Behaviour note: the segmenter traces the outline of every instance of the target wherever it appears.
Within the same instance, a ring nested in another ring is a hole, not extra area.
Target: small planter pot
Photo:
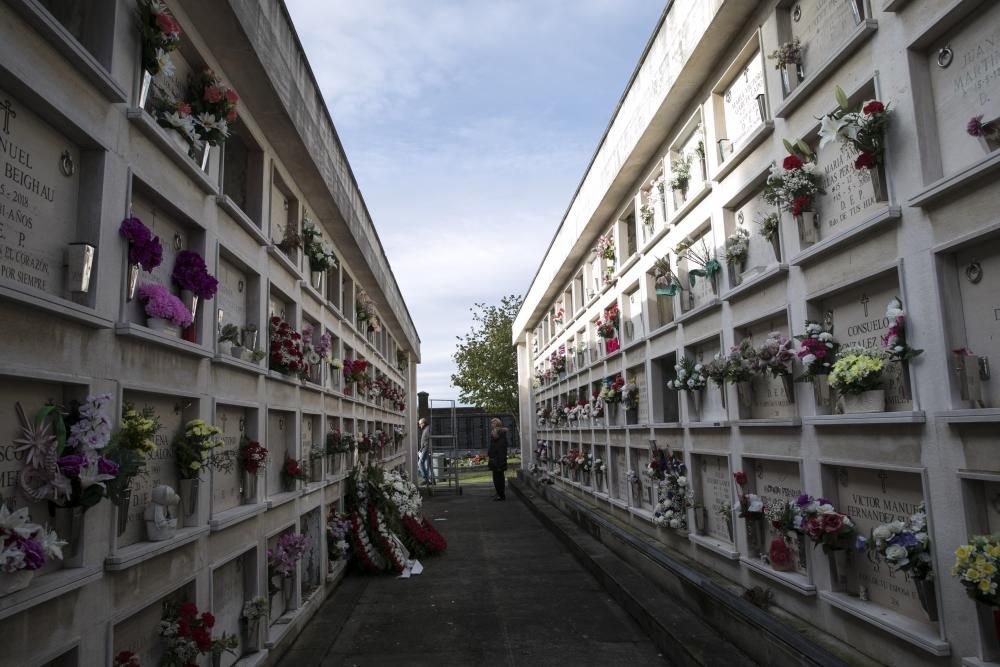
[[[147,317],[146,326],[150,329],[159,333],[173,337],[179,338],[181,333],[180,328],[174,325],[171,321],[161,318],[151,317]]]
[[[921,605],[931,622],[938,622],[938,613],[936,593],[933,579],[924,578],[922,579],[914,579],[913,582]]]
[[[62,548],[63,556],[62,562],[64,567],[78,567],[82,565],[83,551],[81,538],[83,534],[85,513],[83,507],[55,507],[50,505],[50,514],[52,518],[52,528],[60,538],[68,543]]]
[[[800,241],[805,247],[814,244],[819,240],[818,229],[818,216],[817,212],[807,211],[794,216],[798,229]]]
[[[180,502],[178,506],[178,527],[189,527],[197,524],[199,484],[200,480],[197,478],[192,479],[180,479],[178,483],[178,494],[180,498]]]
[[[241,493],[244,504],[252,504],[256,502],[257,494],[258,476],[243,469],[242,474],[241,485]]]
[[[4,572],[0,572],[0,597],[25,589],[29,586],[34,576],[34,571],[23,569],[12,573]]]
[[[874,413],[884,412],[885,407],[885,391],[880,389],[863,392],[859,394],[846,394],[842,395],[844,414]]]

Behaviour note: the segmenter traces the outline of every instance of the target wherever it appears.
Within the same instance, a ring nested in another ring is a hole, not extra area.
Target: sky
[[[421,340],[417,391],[428,391],[432,399],[459,399],[451,383],[456,338],[470,331],[474,303],[498,304],[502,295],[525,294],[663,8],[656,0],[285,0],[288,7]]]

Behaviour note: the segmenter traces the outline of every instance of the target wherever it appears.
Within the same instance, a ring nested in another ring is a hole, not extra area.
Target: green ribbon
[[[689,279],[692,289],[696,283],[696,276],[701,277],[710,278],[721,270],[721,265],[717,260],[713,259],[706,262],[703,269],[693,269],[689,271]]]

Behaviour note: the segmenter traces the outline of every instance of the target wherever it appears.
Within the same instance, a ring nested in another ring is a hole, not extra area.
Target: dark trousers
[[[505,499],[505,471],[501,470],[493,470],[492,473],[493,481],[495,488],[496,494],[500,499]]]

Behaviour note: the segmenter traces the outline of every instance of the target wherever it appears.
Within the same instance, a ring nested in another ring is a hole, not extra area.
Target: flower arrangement
[[[617,373],[616,375],[604,378],[602,388],[599,396],[600,400],[607,404],[615,405],[621,402],[622,398],[622,389],[625,383],[621,373]]]
[[[152,235],[151,231],[142,223],[140,219],[133,216],[124,220],[119,229],[119,234],[129,242],[128,258],[129,264],[137,265],[145,271],[151,272],[162,263],[162,248],[159,237]]]
[[[113,660],[112,667],[142,667],[138,657],[134,652],[125,650],[118,653]]]
[[[722,501],[719,506],[715,509],[715,513],[721,518],[728,522],[732,521],[732,516],[733,506],[731,502],[727,501]]]
[[[567,359],[565,352],[565,347],[561,346],[558,350],[552,352],[549,358],[551,367],[556,373],[565,371]]]
[[[816,545],[822,545],[825,550],[847,549],[851,547],[852,538],[855,534],[856,528],[849,516],[836,510],[830,501],[824,498],[816,499],[807,494],[802,494],[792,504],[796,519],[794,529],[808,537]]]
[[[829,374],[829,385],[843,394],[855,395],[877,389],[880,384],[884,368],[884,362],[881,357],[860,350],[852,349],[838,356]]]
[[[738,489],[739,518],[744,518],[753,520],[760,519],[764,517],[765,508],[763,500],[756,494],[750,493],[747,488],[748,482],[747,476],[743,471],[734,473],[734,479]]]
[[[302,246],[302,237],[298,231],[298,227],[294,224],[288,224],[283,228],[281,240],[274,246],[287,256],[291,256],[293,251]]]
[[[592,467],[594,474],[600,476],[605,474],[607,470],[607,467],[604,461],[599,457],[593,459]]]
[[[679,281],[673,272],[668,257],[662,257],[655,260],[653,266],[655,280],[655,284],[658,294],[673,296],[679,291],[681,286]]]
[[[722,387],[727,381],[727,375],[728,361],[727,356],[720,352],[715,355],[711,361],[703,365],[702,371],[702,375],[716,384],[717,386]]]
[[[289,375],[301,375],[306,368],[302,346],[302,338],[301,334],[293,330],[291,326],[278,316],[272,316],[269,321],[270,337],[270,369]]]
[[[369,332],[378,332],[381,327],[378,320],[376,307],[374,302],[369,296],[365,290],[359,290],[356,298],[355,309],[356,319],[359,325],[362,323],[367,323],[367,328]]]
[[[216,295],[218,280],[209,274],[203,258],[198,253],[187,250],[183,250],[177,253],[172,274],[173,281],[183,290],[189,290],[202,299],[211,299]]]
[[[364,360],[351,360],[345,357],[344,362],[343,371],[344,379],[347,384],[360,384],[363,386],[368,383],[369,377],[367,373],[368,362]]]
[[[184,432],[175,443],[175,453],[179,476],[183,479],[196,479],[203,468],[223,472],[231,472],[234,462],[233,452],[217,452],[224,445],[221,428],[208,424],[200,419],[194,419],[187,422]]]
[[[667,468],[666,456],[663,451],[654,448],[651,452],[650,460],[644,465],[643,474],[652,481],[662,481],[665,477],[665,472]]]
[[[218,337],[218,342],[223,343],[228,342],[233,346],[238,347],[241,345],[242,339],[240,329],[236,324],[228,323],[222,327]]]
[[[223,143],[229,135],[228,124],[237,120],[237,105],[239,98],[235,90],[224,85],[219,77],[211,69],[205,69],[200,74],[194,75],[189,80],[186,98],[191,108],[191,113],[194,118],[195,130],[199,140],[213,146]]]
[[[149,283],[140,286],[137,293],[140,299],[144,304],[144,311],[149,318],[157,318],[165,320],[175,327],[185,328],[190,326],[193,320],[192,314],[176,296],[172,294],[165,288],[159,285]]]
[[[726,261],[731,264],[742,264],[747,258],[749,250],[750,236],[750,232],[746,229],[742,227],[737,227],[733,234],[726,238],[724,249]]]
[[[691,167],[691,161],[689,156],[685,155],[675,160],[671,160],[671,177],[669,181],[670,188],[675,191],[679,191],[685,195],[689,187],[691,175],[690,173]]]
[[[899,297],[894,297],[888,304],[885,317],[890,320],[890,326],[883,338],[883,345],[889,356],[890,361],[907,361],[922,354],[923,350],[915,349],[909,346],[906,341],[906,318],[902,303]]]
[[[655,216],[653,207],[649,203],[645,203],[640,206],[640,218],[642,223],[648,228],[652,228],[655,220]]]
[[[146,406],[141,411],[136,409],[132,403],[124,402],[119,430],[112,435],[111,443],[106,450],[108,458],[118,465],[118,474],[115,480],[108,480],[108,497],[117,505],[121,505],[123,501],[129,497],[129,487],[132,477],[143,474],[146,457],[156,450],[155,435],[161,428],[160,421],[153,408]]]
[[[613,236],[611,232],[600,236],[595,247],[592,251],[596,256],[614,263],[616,256],[616,249]]]
[[[173,76],[173,65],[168,54],[177,48],[182,32],[180,26],[162,0],[140,0],[139,5],[139,24],[142,47],[142,66],[145,71],[154,76],[162,72],[165,76]]]
[[[768,204],[778,206],[796,216],[808,211],[812,211],[816,195],[825,193],[821,186],[821,177],[814,162],[795,154],[791,154],[784,158],[781,168],[772,163],[762,196]]]
[[[801,360],[805,369],[804,378],[810,379],[819,375],[828,375],[832,369],[833,364],[840,347],[828,327],[816,321],[806,319],[805,326],[805,333],[796,337],[800,342],[800,349],[797,355]]]
[[[184,667],[197,663],[199,655],[221,655],[224,651],[234,654],[239,641],[235,636],[224,633],[217,639],[212,639],[212,630],[215,624],[215,617],[209,612],[199,613],[197,606],[190,601],[179,605],[168,601],[164,606],[163,616],[159,628],[159,635],[165,639],[165,649],[159,664],[163,667]]]
[[[639,400],[640,392],[635,382],[631,380],[622,386],[622,400],[627,410],[636,410],[639,406]]]
[[[795,38],[794,40],[781,44],[780,47],[768,55],[768,59],[775,60],[775,68],[780,69],[791,64],[802,64],[802,46],[799,38]]]
[[[557,325],[562,325],[565,315],[565,310],[563,304],[560,302],[555,308],[553,314],[553,322]]]
[[[151,108],[158,124],[163,127],[178,132],[192,147],[202,144],[197,132],[195,120],[191,113],[191,105],[185,101],[177,99],[167,90],[153,84],[153,93],[151,97]]]
[[[778,332],[770,332],[763,343],[757,348],[756,361],[756,371],[760,374],[770,373],[774,377],[786,376],[792,374],[791,364],[796,355],[792,352],[792,345],[791,340]]]
[[[899,520],[877,526],[872,529],[868,553],[870,559],[874,562],[880,560],[886,563],[891,571],[902,571],[917,580],[923,580],[932,576],[932,562],[930,552],[930,542],[927,527],[927,518],[924,505],[921,501],[914,513],[905,521]]]
[[[694,495],[687,477],[687,469],[681,457],[675,453],[663,458],[664,468],[663,483],[658,493],[658,501],[654,509],[653,518],[654,524],[677,530],[684,530],[688,529],[687,510],[694,506]]]
[[[331,511],[327,524],[327,536],[328,556],[331,561],[345,560],[349,558],[350,554],[350,549],[349,536],[351,525],[347,515],[339,513],[335,511]]]
[[[322,241],[322,234],[316,226],[308,222],[303,222],[302,237],[304,252],[310,263],[310,270],[314,272],[325,272],[331,269],[336,268],[337,264],[335,256]]]
[[[15,573],[23,570],[34,571],[43,567],[51,559],[62,559],[62,548],[68,543],[58,538],[56,533],[40,525],[31,523],[28,508],[21,508],[11,512],[6,505],[0,505],[0,571],[7,573]]]
[[[970,136],[983,139],[992,144],[1000,142],[1000,124],[995,121],[983,122],[984,115],[981,114],[970,118],[966,126],[966,131]]]
[[[251,621],[267,617],[269,613],[269,604],[267,598],[263,596],[257,596],[245,602],[242,609],[241,617]]]
[[[594,419],[599,419],[604,416],[605,406],[605,402],[602,396],[603,392],[603,388],[600,392],[596,391],[592,393],[590,401],[590,413]]]
[[[268,564],[271,575],[279,575],[285,577],[292,576],[296,563],[304,556],[307,544],[305,536],[297,533],[285,532],[280,535],[274,548],[268,548],[267,553]]]
[[[41,407],[32,421],[28,420],[20,404],[16,403],[15,408],[20,424],[21,436],[13,440],[15,452],[23,457],[24,466],[17,478],[24,495],[36,501],[48,501],[59,507],[81,507],[84,511],[96,504],[107,495],[106,482],[116,479],[119,472],[119,464],[103,455],[111,439],[111,422],[104,412],[112,397],[108,394],[87,397],[83,404],[72,403],[68,412],[52,404]]]
[[[705,388],[707,384],[707,378],[704,372],[704,367],[701,363],[697,363],[686,357],[682,356],[674,367],[676,375],[675,378],[667,382],[667,388],[676,391],[697,391]]]
[[[626,482],[631,486],[637,486],[640,482],[640,478],[637,472],[633,470],[629,470],[626,474]]]
[[[332,335],[328,332],[324,332],[316,339],[314,335],[315,331],[313,325],[306,323],[303,327],[301,334],[301,339],[303,342],[303,357],[307,368],[330,360],[330,356],[332,349]]]
[[[764,217],[759,224],[761,228],[761,234],[764,239],[770,242],[778,237],[780,226],[780,215],[777,213],[771,213]]]
[[[721,270],[721,265],[716,258],[714,251],[709,249],[704,236],[700,240],[700,247],[696,247],[691,241],[685,240],[678,244],[675,249],[679,259],[686,259],[688,264],[698,268],[689,268],[688,273],[690,287],[694,287],[696,283],[696,276],[711,279]]]
[[[835,93],[839,108],[822,118],[819,132],[821,148],[833,141],[840,142],[843,149],[850,151],[857,155],[854,165],[856,170],[872,169],[884,163],[884,135],[889,122],[890,111],[888,105],[874,99],[864,103],[860,110],[851,110],[845,92],[838,86]]]
[[[251,475],[257,475],[266,464],[269,456],[268,450],[257,441],[251,441],[245,434],[242,439],[239,451],[239,459],[244,470]]]
[[[309,475],[308,470],[308,466],[293,458],[286,458],[282,468],[282,475],[285,480],[290,482],[299,481],[308,481]]]
[[[1000,536],[974,536],[969,543],[958,547],[955,552],[956,561],[951,570],[951,575],[957,577],[969,596],[974,600],[993,607],[1000,607],[1000,545]]]

